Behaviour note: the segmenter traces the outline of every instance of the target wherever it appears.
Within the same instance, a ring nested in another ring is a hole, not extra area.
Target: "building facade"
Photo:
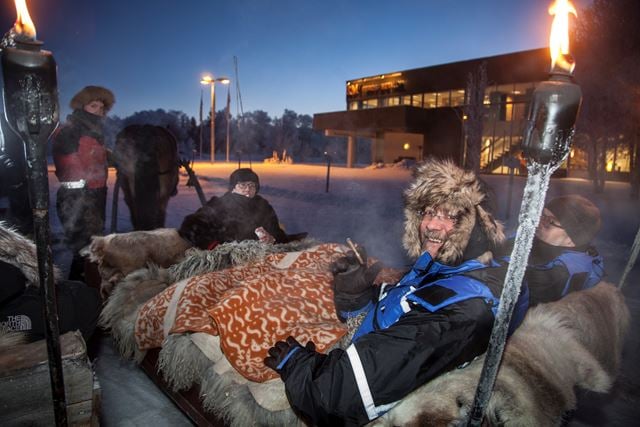
[[[328,136],[341,136],[347,139],[347,167],[353,167],[357,139],[371,139],[371,161],[389,163],[405,158],[419,160],[427,156],[450,158],[464,164],[468,144],[465,128],[468,123],[469,100],[468,91],[479,90],[484,93],[481,107],[481,147],[479,163],[484,173],[508,173],[512,166],[516,174],[525,172],[526,166],[520,150],[530,98],[537,84],[548,78],[550,65],[549,52],[546,47],[532,50],[359,78],[346,82],[346,111],[314,114],[313,127],[324,132]],[[565,176],[570,169],[578,176],[586,175],[587,155],[575,147],[559,172]],[[624,153],[614,150],[609,154],[619,167],[625,168]],[[485,70],[486,79],[479,78],[481,67]],[[476,83],[470,85],[469,76],[475,76]]]

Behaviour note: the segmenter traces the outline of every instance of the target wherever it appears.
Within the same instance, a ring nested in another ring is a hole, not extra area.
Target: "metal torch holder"
[[[55,421],[58,426],[67,424],[66,405],[59,336],[58,317],[53,276],[52,252],[50,247],[48,171],[46,154],[48,139],[59,123],[59,116],[56,63],[51,53],[41,49],[42,42],[9,40],[8,44],[4,38],[1,58],[4,86],[3,93],[6,119],[11,129],[19,135],[25,145],[30,204],[32,208],[40,287],[43,301],[43,307]]]

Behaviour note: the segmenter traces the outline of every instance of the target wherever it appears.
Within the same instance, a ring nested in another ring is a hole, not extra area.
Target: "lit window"
[[[400,105],[400,98],[398,97],[390,97],[386,98],[383,98],[382,101],[382,105],[383,107],[390,106],[396,106]]]
[[[424,108],[436,108],[437,104],[437,94],[435,93],[425,93],[424,95],[423,93],[424,104]]]
[[[437,93],[437,107],[447,107],[451,105],[450,96],[450,92],[448,91],[443,91],[445,92],[441,92]]]
[[[402,105],[412,105],[411,96],[412,95],[401,96],[401,101],[400,101]]]
[[[451,106],[460,106],[464,105],[465,101],[465,92],[462,88],[457,90],[453,90],[451,93]]]
[[[377,108],[378,106],[378,99],[370,99],[366,100],[363,100],[362,103],[362,108],[364,109]]]

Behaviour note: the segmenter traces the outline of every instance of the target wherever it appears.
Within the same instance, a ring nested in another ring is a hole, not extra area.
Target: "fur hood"
[[[28,286],[39,286],[39,280],[36,247],[32,241],[22,235],[5,223],[0,220],[0,260],[16,267],[20,269],[27,279]],[[54,266],[54,281],[59,282],[62,276],[58,268]]]
[[[403,240],[403,245],[411,257],[418,257],[421,253],[420,225],[422,221],[422,211],[427,207],[440,208],[459,216],[459,222],[446,240],[435,260],[450,265],[456,265],[463,261],[481,256],[504,242],[505,238],[502,224],[496,221],[487,209],[488,197],[486,185],[471,171],[465,171],[449,160],[428,159],[416,167],[413,172],[414,180],[404,194],[405,210],[405,230]]]

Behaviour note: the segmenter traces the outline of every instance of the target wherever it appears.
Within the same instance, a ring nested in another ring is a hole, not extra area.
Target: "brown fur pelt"
[[[538,306],[530,310],[521,326],[508,341],[501,366],[485,417],[487,425],[528,426],[556,426],[561,424],[565,412],[576,408],[575,386],[597,392],[608,392],[612,384],[620,355],[623,338],[629,326],[629,311],[619,290],[611,284],[602,283],[591,289],[573,293],[559,301]],[[471,406],[484,360],[482,355],[466,367],[452,371],[435,379],[410,394],[389,412],[372,424],[383,426],[433,426],[462,425]],[[613,354],[604,358],[605,349]]]
[[[12,347],[29,342],[29,337],[27,333],[10,331],[0,328],[0,352],[9,351]]]
[[[139,351],[136,344],[134,334],[135,321],[137,317],[140,306],[154,296],[161,292],[174,282],[168,271],[150,263],[146,268],[137,270],[124,278],[114,290],[100,314],[99,325],[104,328],[110,330],[117,348],[122,356],[126,358],[134,357],[139,362],[144,356],[144,352]]]
[[[39,287],[39,278],[36,248],[35,243],[23,236],[4,222],[0,221],[0,260],[17,267],[26,277],[28,286]],[[55,265],[53,269],[54,280],[57,284],[62,278],[62,274]]]
[[[155,264],[166,268],[182,260],[187,249],[191,247],[190,243],[180,237],[176,229],[163,228],[149,231],[136,231],[119,234],[112,234],[105,236],[94,236],[89,249],[90,260],[98,263],[98,268],[102,279],[101,290],[104,298],[112,292],[114,286],[128,274],[138,269],[143,268],[149,263]]]

